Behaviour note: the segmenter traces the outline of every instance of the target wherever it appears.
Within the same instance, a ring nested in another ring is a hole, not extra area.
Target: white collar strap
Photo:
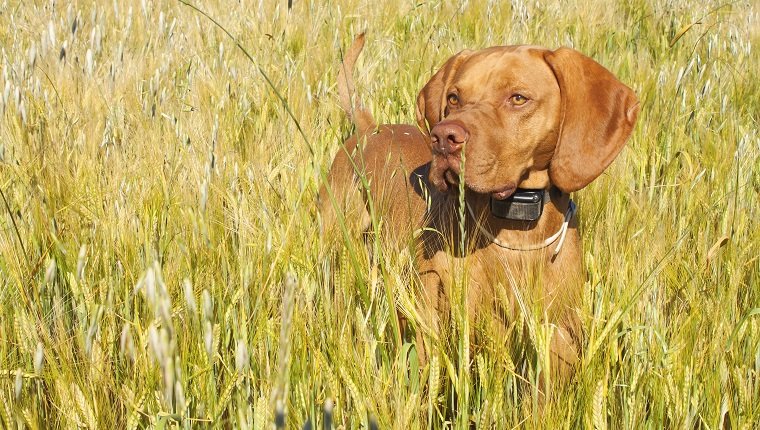
[[[493,243],[503,248],[518,251],[531,251],[546,248],[558,240],[559,241],[553,253],[553,257],[557,255],[560,251],[564,242],[570,221],[574,216],[577,208],[573,201],[569,199],[568,207],[565,213],[564,220],[560,229],[554,234],[540,243],[529,245],[516,245],[505,243],[486,230],[476,217],[470,205],[466,204],[468,210],[472,218],[480,232]]]

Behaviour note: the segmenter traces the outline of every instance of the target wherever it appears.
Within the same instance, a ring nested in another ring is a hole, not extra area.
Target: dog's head
[[[634,126],[638,112],[638,102],[635,94],[598,63],[572,49],[562,48],[554,51],[528,46],[490,48],[478,51],[463,51],[449,59],[424,87],[417,98],[417,122],[422,129],[429,131],[433,160],[430,173],[430,181],[443,192],[457,182],[464,159],[464,181],[467,188],[500,199],[508,198],[529,177],[548,171],[549,181],[564,192],[571,192],[585,187],[612,162],[624,145]]]

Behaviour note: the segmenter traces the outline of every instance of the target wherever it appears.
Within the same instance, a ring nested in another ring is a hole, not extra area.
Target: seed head
[[[44,350],[42,342],[38,342],[34,358],[34,365],[35,373],[40,374],[42,370],[42,368],[44,361]]]
[[[236,370],[239,372],[244,372],[248,367],[249,361],[249,357],[247,345],[245,341],[241,339],[242,340],[238,340],[236,347],[236,356],[235,354]]]
[[[16,372],[16,375],[14,387],[14,391],[15,399],[19,400],[21,392],[23,385],[23,381],[22,372],[20,368],[18,368]]]
[[[131,333],[129,325],[125,323],[123,327],[122,332],[120,338],[120,352],[125,356],[134,362],[134,342]]]
[[[192,285],[189,279],[185,278],[183,282],[183,290],[186,303],[188,311],[193,314],[193,315],[197,313],[197,305],[194,296],[193,292]]]
[[[77,277],[79,280],[83,279],[86,260],[85,258],[87,249],[86,245],[82,245],[79,251],[77,265]]]
[[[56,44],[56,39],[55,28],[52,20],[51,19],[48,23],[48,35],[49,41],[51,46]]]
[[[201,296],[202,301],[203,317],[207,320],[211,320],[213,313],[213,304],[211,296],[207,289],[204,289],[202,293],[202,298]]]
[[[204,326],[204,345],[209,358],[212,357],[213,351],[213,329],[212,325],[210,321],[206,320]]]
[[[48,266],[45,273],[45,284],[48,285],[52,284],[55,278],[56,272],[56,264],[55,260],[51,258],[50,260],[49,258]]]

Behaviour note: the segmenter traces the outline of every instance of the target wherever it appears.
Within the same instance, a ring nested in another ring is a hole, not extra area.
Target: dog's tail
[[[363,48],[365,40],[365,34],[361,33],[355,40],[345,55],[342,64],[340,65],[337,80],[338,90],[341,107],[346,113],[349,118],[357,127],[357,134],[364,134],[377,127],[376,123],[370,112],[363,107],[358,97],[356,98],[356,102],[352,103],[355,92],[355,88],[352,75],[354,66],[357,59]]]

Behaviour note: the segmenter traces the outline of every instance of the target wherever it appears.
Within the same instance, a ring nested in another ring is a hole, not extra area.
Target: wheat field
[[[275,1],[116,0],[112,2],[0,0],[0,428],[244,428],[323,426],[326,418],[336,428],[435,428],[754,429],[760,421],[760,57],[760,9],[755,1],[486,1],[395,0]],[[337,104],[336,75],[343,50],[365,29],[368,41],[355,73],[359,95],[381,123],[414,123],[415,95],[446,58],[462,49],[511,44],[576,47],[608,68],[639,95],[642,113],[628,145],[604,176],[573,196],[580,208],[587,280],[581,313],[587,340],[573,382],[541,397],[538,383],[546,358],[547,328],[527,309],[510,328],[514,342],[495,340],[486,327],[473,327],[475,341],[470,349],[470,332],[455,323],[439,332],[437,354],[421,365],[413,341],[399,332],[398,313],[409,315],[412,325],[417,279],[410,250],[392,248],[375,235],[367,239],[321,237],[315,201],[330,161],[352,128]]]

